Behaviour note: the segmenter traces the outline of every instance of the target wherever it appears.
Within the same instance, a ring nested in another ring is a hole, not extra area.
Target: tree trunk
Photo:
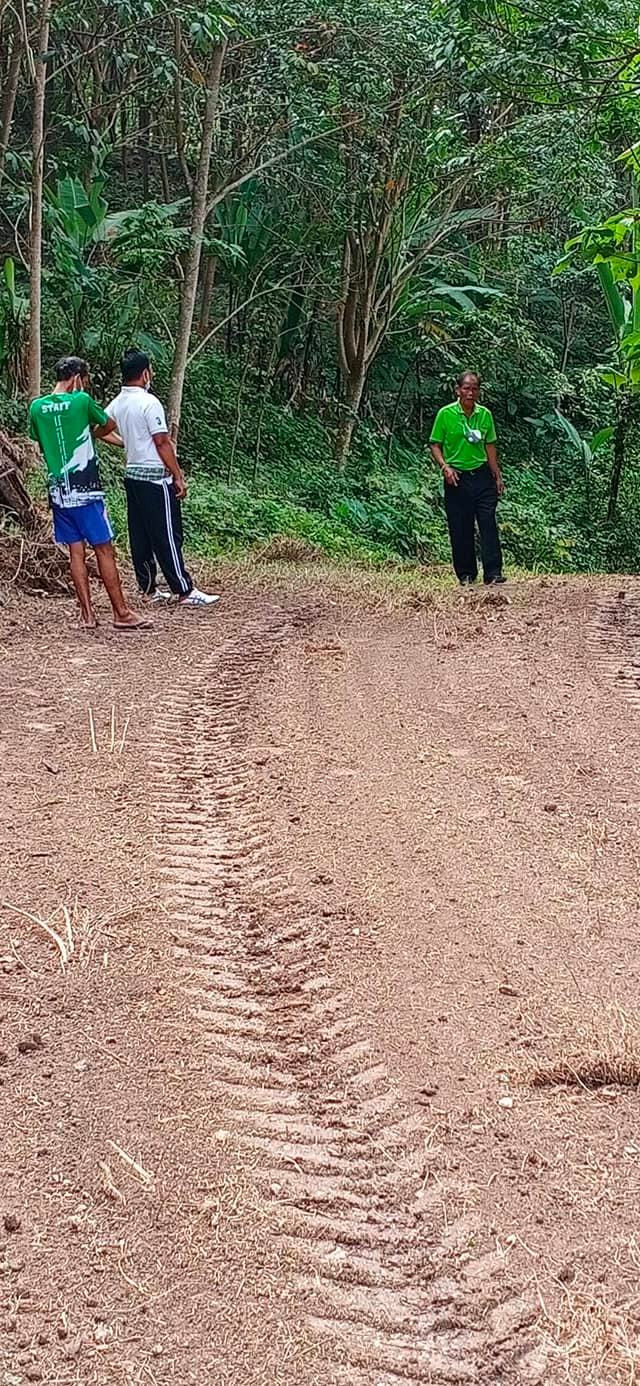
[[[121,172],[123,180],[126,182],[128,177],[128,164],[127,149],[128,129],[127,104],[125,99],[121,107],[120,114],[120,134],[121,156]]]
[[[364,389],[366,376],[366,370],[363,365],[359,372],[347,381],[345,393],[345,416],[337,431],[336,440],[336,461],[340,470],[344,470],[349,455],[356,426]]]
[[[561,360],[559,368],[561,374],[565,373],[567,366],[572,343],[576,312],[576,304],[572,299],[567,307],[564,297],[562,303],[562,314],[563,344]]]
[[[225,337],[225,349],[228,356],[232,355],[233,345],[233,329],[234,319],[233,315],[236,307],[236,289],[230,282],[228,293],[228,304],[227,321]]]
[[[29,397],[34,398],[40,393],[41,371],[41,302],[42,280],[42,223],[44,164],[44,128],[47,62],[51,7],[52,0],[41,0],[37,38],[37,51],[34,55],[34,92],[32,138],[32,169],[30,235],[30,319],[29,342]]]
[[[257,421],[251,484],[255,490],[257,482],[258,472],[261,459],[262,431],[264,418],[269,394],[269,385],[273,375],[273,369],[279,340],[275,337],[267,369],[264,387],[260,392],[261,405]]]
[[[216,261],[214,256],[207,255],[202,278],[201,301],[199,323],[199,334],[204,337],[209,329],[211,306],[216,273]]]
[[[182,111],[182,86],[181,71],[182,49],[182,36],[181,19],[177,14],[174,18],[174,118],[176,153],[187,191],[191,196],[193,189],[193,180],[186,160]]]
[[[417,422],[418,436],[421,442],[424,440],[424,402],[422,390],[422,385],[421,364],[418,356],[415,363],[416,390],[417,392]]]
[[[141,165],[143,202],[149,202],[149,150],[148,146],[149,132],[149,110],[144,106],[140,106],[138,117],[138,148]]]
[[[319,304],[316,297],[309,318],[306,331],[302,363],[299,378],[298,387],[303,400],[307,396],[309,389],[313,348],[316,330]]]
[[[169,412],[173,438],[178,434],[185,377],[194,315],[206,217],[210,166],[223,63],[226,45],[218,45],[214,51],[208,68],[206,99],[198,164],[193,189],[189,252],[186,261],[169,397]]]
[[[276,373],[276,380],[285,382],[285,394],[291,395],[294,384],[295,352],[300,340],[300,325],[305,303],[305,289],[302,282],[297,282],[291,289],[284,319],[279,331],[277,342],[278,359]]]
[[[387,470],[391,467],[392,450],[395,434],[395,430],[401,401],[406,383],[413,366],[413,362],[410,362],[403,374],[400,385],[397,392],[389,430],[386,453],[386,460]]]
[[[610,483],[607,513],[607,521],[611,523],[615,520],[620,486],[625,460],[625,445],[632,414],[632,402],[627,398],[622,398],[619,404],[617,421],[614,436],[614,459]]]
[[[10,138],[21,66],[23,47],[23,36],[20,24],[16,23],[10,57],[0,116],[0,185],[3,177],[5,160]]]
[[[171,193],[166,154],[163,150],[159,156],[159,163],[161,180],[163,196],[166,204],[170,204],[171,200]]]

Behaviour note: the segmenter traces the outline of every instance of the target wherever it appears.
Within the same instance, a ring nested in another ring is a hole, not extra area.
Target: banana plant
[[[63,290],[60,296],[65,305],[71,337],[77,348],[87,350],[89,342],[108,368],[111,363],[118,329],[126,336],[137,330],[144,287],[187,247],[188,241],[187,229],[175,225],[186,205],[184,201],[163,205],[149,203],[140,208],[110,213],[103,192],[104,182],[96,179],[88,188],[76,177],[67,176],[46,192],[46,215],[52,251],[53,275]],[[126,276],[129,288],[114,297],[111,292],[114,263]]]

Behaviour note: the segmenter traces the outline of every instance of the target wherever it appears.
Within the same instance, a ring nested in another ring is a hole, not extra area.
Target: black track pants
[[[502,575],[502,555],[496,519],[497,497],[496,482],[487,463],[486,464],[474,470],[457,472],[458,486],[445,485],[445,504],[450,536],[454,569],[459,580],[476,579],[478,572],[475,544],[475,527],[477,522],[479,533],[484,582]]]
[[[194,583],[185,567],[182,553],[183,533],[181,511],[173,483],[166,481],[161,484],[125,478],[129,537],[132,560],[138,584],[142,593],[149,594],[155,592],[157,571],[159,566],[172,593],[179,596],[189,595]]]

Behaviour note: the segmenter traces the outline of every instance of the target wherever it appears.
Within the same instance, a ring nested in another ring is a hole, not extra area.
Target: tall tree
[[[227,39],[217,40],[212,43],[206,68],[204,108],[202,118],[197,165],[192,187],[191,200],[190,241],[185,266],[169,396],[169,414],[173,435],[177,436],[179,428],[185,377],[194,318],[208,205],[211,158]]]
[[[0,186],[3,178],[6,155],[10,139],[24,46],[24,32],[20,17],[11,12],[9,22],[3,16],[0,20],[0,37],[6,37],[7,44],[8,60],[2,95],[2,101],[0,109]]]
[[[42,227],[45,154],[45,105],[48,53],[52,0],[40,0],[37,16],[36,39],[36,49],[33,54],[34,74],[30,216],[30,311],[28,368],[30,397],[40,394],[41,372],[42,257]]]

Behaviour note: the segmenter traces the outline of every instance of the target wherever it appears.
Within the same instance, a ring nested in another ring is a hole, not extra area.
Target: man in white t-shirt
[[[201,592],[196,588],[185,566],[182,550],[183,534],[180,503],[186,495],[186,484],[168,428],[162,403],[149,391],[152,378],[151,362],[146,353],[133,349],[124,354],[121,365],[123,385],[119,394],[107,405],[106,414],[114,420],[126,452],[125,483],[131,556],[138,584],[142,592],[153,601],[166,600],[173,594],[182,605],[201,607],[212,605],[219,597]],[[162,592],[156,584],[158,566],[162,572],[171,592]]]

